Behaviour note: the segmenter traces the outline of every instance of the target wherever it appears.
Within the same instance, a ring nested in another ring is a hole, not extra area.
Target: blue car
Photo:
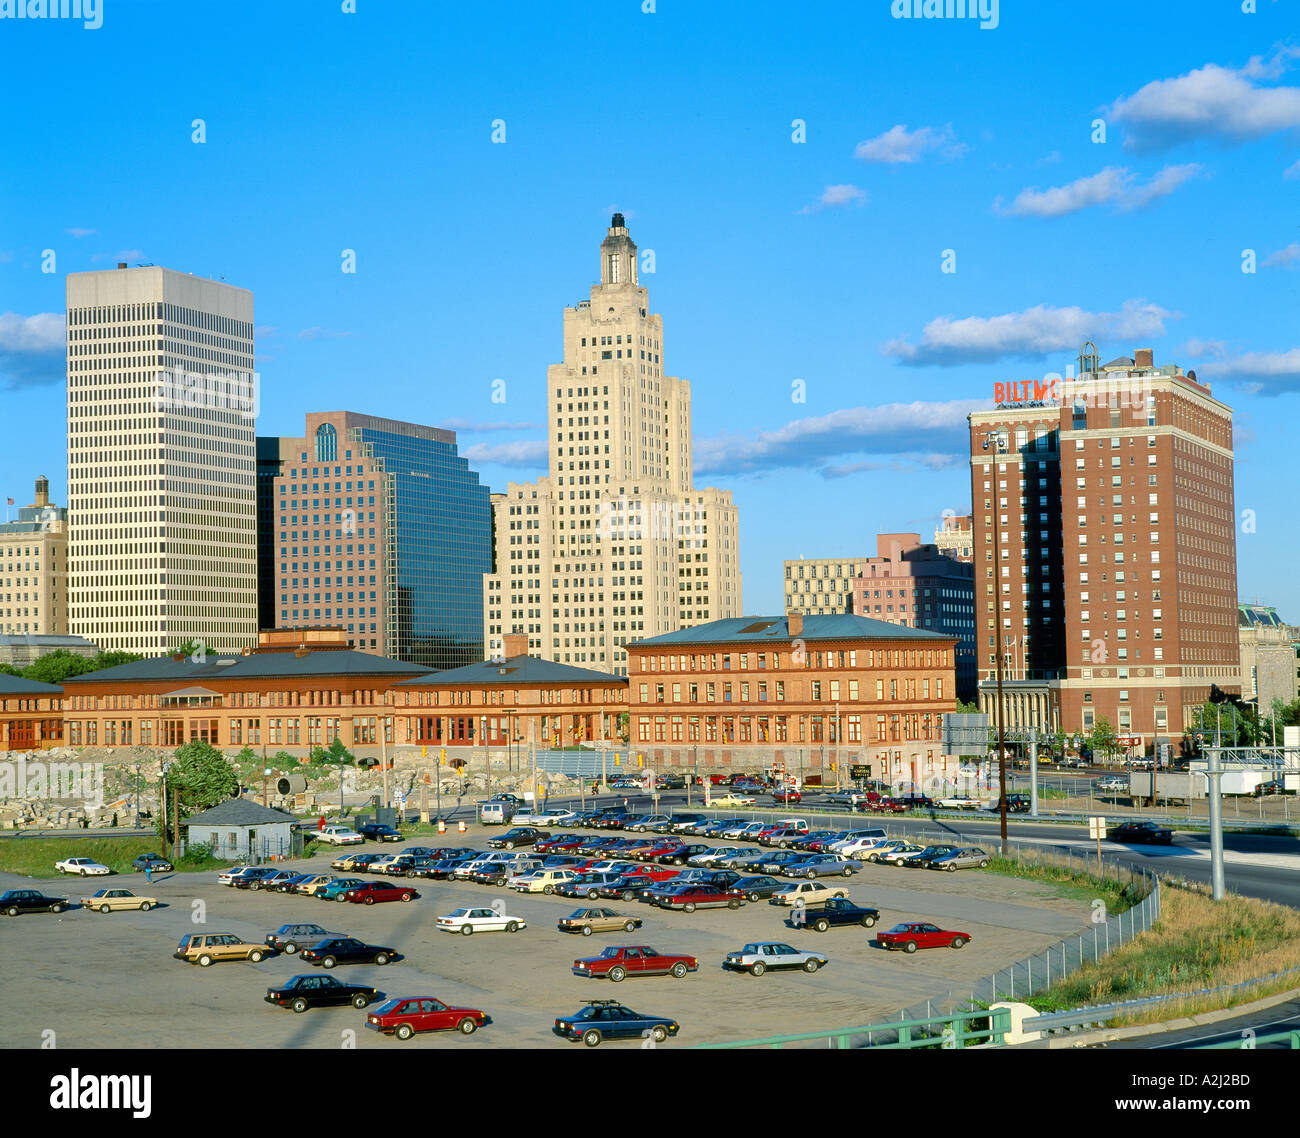
[[[317,899],[337,901],[344,901],[344,895],[348,890],[353,889],[365,884],[363,880],[358,878],[338,878],[317,889],[314,895]]]
[[[669,1018],[642,1015],[613,1000],[597,1000],[590,1003],[573,1015],[557,1018],[552,1033],[575,1042],[580,1041],[589,1047],[596,1047],[605,1039],[631,1038],[652,1040],[657,1043],[679,1033],[679,1023]]]

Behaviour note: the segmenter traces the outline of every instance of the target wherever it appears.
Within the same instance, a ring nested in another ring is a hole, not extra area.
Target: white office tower
[[[254,329],[253,296],[248,290],[158,267],[128,268],[122,263],[114,270],[70,274],[67,280],[67,381],[69,556],[69,631],[108,649],[159,655],[192,638],[214,652],[232,652],[257,643],[257,611]]]
[[[729,491],[693,488],[690,383],[664,374],[663,318],[649,312],[648,291],[637,283],[637,253],[621,214],[615,214],[600,249],[600,284],[591,288],[590,299],[564,310],[564,362],[548,368],[548,419],[550,476],[494,496],[495,572],[484,578],[485,647],[488,658],[501,654],[504,634],[526,634],[531,655],[621,675],[628,670],[623,644],[699,623],[742,615],[738,515]]]

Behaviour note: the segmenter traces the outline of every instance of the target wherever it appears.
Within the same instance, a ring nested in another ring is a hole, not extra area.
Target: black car
[[[295,954],[300,949],[312,947],[324,940],[333,939],[345,939],[344,935],[324,930],[321,926],[311,923],[295,923],[284,925],[265,937],[265,943],[270,946],[289,955]]]
[[[367,756],[357,760],[357,766],[363,769],[371,769],[380,765],[380,761],[375,758]]]
[[[770,874],[782,872],[789,864],[800,861],[811,855],[790,850],[786,850],[778,853],[760,857],[755,867],[762,872]]]
[[[62,898],[45,896],[36,890],[26,889],[9,890],[0,896],[0,911],[9,916],[16,916],[24,912],[42,912],[61,913],[68,905],[68,898]]]
[[[539,841],[551,837],[550,832],[537,829],[533,827],[524,826],[513,828],[498,836],[489,839],[488,846],[494,848],[514,849],[518,846],[525,846],[534,845]]]
[[[813,911],[796,910],[784,923],[790,928],[808,928],[822,933],[835,926],[855,925],[866,928],[872,928],[880,917],[879,909],[859,906],[844,898],[830,898],[820,907]]]
[[[675,790],[684,790],[686,787],[686,780],[685,776],[677,774],[663,774],[658,776],[658,784],[660,789]]]
[[[603,1039],[631,1038],[652,1040],[657,1043],[678,1034],[680,1024],[671,1019],[640,1014],[613,1000],[593,1001],[573,1015],[557,1018],[552,1033],[573,1041],[581,1041],[589,1047],[598,1046]]]
[[[934,800],[928,796],[920,794],[905,794],[896,797],[895,800],[904,804],[909,808],[916,809],[930,809],[934,807]]]
[[[707,852],[713,847],[705,844],[692,844],[682,846],[650,860],[659,864],[681,866],[686,864],[688,858]]]
[[[272,891],[276,891],[284,893],[295,893],[297,885],[307,880],[314,875],[312,874],[298,873],[279,881],[270,887]]]
[[[1031,801],[1030,796],[1023,794],[1008,794],[1006,798],[1007,811],[1011,813],[1028,813],[1031,808]],[[1000,799],[992,802],[988,808],[990,812],[1001,813]]]
[[[907,868],[925,868],[931,860],[948,853],[954,852],[961,847],[954,845],[935,845],[927,847],[919,853],[901,860],[898,864]]]
[[[743,897],[752,902],[756,902],[764,898],[769,898],[779,890],[786,887],[789,883],[768,875],[756,875],[754,876],[740,876],[726,890],[731,894]]]
[[[1266,795],[1281,794],[1286,793],[1283,779],[1272,779],[1260,783],[1256,787],[1253,793],[1255,797],[1262,797]]]
[[[255,867],[247,870],[232,882],[236,889],[249,889],[260,890],[264,880],[280,872],[280,871],[272,867]]]
[[[403,835],[396,829],[390,825],[377,823],[366,823],[357,827],[357,832],[369,840],[399,842],[403,840]]]
[[[367,963],[383,965],[402,957],[392,948],[370,945],[350,937],[335,937],[320,942],[313,947],[301,951],[299,958],[314,965],[331,968],[338,964]]]
[[[725,891],[729,891],[745,875],[731,870],[708,870],[705,875],[696,879],[701,884],[713,885]]]
[[[343,984],[333,976],[318,974],[300,974],[293,977],[280,988],[269,988],[264,998],[267,1003],[290,1008],[298,1014],[314,1007],[347,1006],[363,1009],[380,997],[380,993],[374,987]]]
[[[1152,822],[1142,821],[1135,821],[1108,827],[1107,838],[1114,841],[1133,843],[1164,844],[1172,844],[1172,830],[1159,826]]]
[[[155,853],[145,853],[135,858],[132,863],[133,868],[135,872],[145,872],[148,868],[155,872],[168,872],[173,870],[173,864],[161,856]]]

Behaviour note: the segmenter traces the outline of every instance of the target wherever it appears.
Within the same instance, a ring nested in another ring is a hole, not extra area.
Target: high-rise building
[[[50,504],[48,479],[41,475],[35,481],[35,500],[30,506],[18,508],[16,520],[6,520],[0,527],[0,634],[47,635],[66,635],[68,630],[67,559],[67,510]]]
[[[1135,747],[1179,737],[1214,685],[1231,692],[1240,690],[1231,408],[1212,397],[1210,387],[1174,365],[1155,366],[1150,348],[1100,365],[1093,346],[1085,345],[1077,379],[1059,381],[1059,404],[1007,404],[970,415],[978,644],[981,704],[992,711],[996,677],[995,620],[1001,620],[1007,724],[1089,732],[1102,717]]]
[[[853,579],[863,558],[801,558],[785,560],[783,564],[784,576],[783,589],[786,614],[799,613],[807,616],[852,613]]]
[[[973,566],[942,554],[934,544],[922,544],[919,533],[877,534],[877,556],[859,560],[851,586],[851,611],[858,616],[956,637],[954,659],[957,694],[961,700],[974,700],[976,692],[976,663]]]
[[[255,430],[257,395],[253,364],[253,296],[246,289],[157,267],[128,268],[122,263],[114,270],[70,274],[66,281],[70,632],[94,640],[101,648],[159,655],[192,638],[214,651],[238,651],[255,643],[257,630]]]
[[[549,476],[530,484],[509,484],[506,493],[494,495],[496,568],[483,582],[483,626],[488,656],[500,655],[505,634],[526,634],[530,651],[541,658],[626,675],[626,642],[741,613],[738,512],[728,491],[693,488],[690,383],[666,374],[662,317],[649,311],[648,291],[638,284],[637,246],[630,239],[623,215],[615,214],[600,249],[600,280],[587,299],[563,311],[564,361],[548,367]]]
[[[352,412],[308,413],[303,438],[258,439],[258,468],[263,507],[258,527],[264,549],[269,543],[273,605],[266,615],[280,628],[344,627],[357,650],[436,668],[454,668],[483,658],[482,577],[492,569],[492,512],[489,491],[458,453],[455,432]]]

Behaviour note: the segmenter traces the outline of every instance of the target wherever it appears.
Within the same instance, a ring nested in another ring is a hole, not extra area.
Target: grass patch
[[[1061,897],[1090,903],[1098,898],[1104,901],[1108,912],[1114,916],[1131,908],[1142,899],[1136,886],[1119,882],[1109,877],[1100,878],[1062,866],[1018,862],[1011,858],[992,857],[987,871],[1013,877],[1044,882],[1055,887]]]
[[[1160,995],[1187,993],[1185,997],[1115,1019],[1116,1024],[1152,1023],[1233,1006],[1300,986],[1300,970],[1238,991],[1206,996],[1192,995],[1197,989],[1225,986],[1300,967],[1300,914],[1282,905],[1231,895],[1216,904],[1203,889],[1162,881],[1162,919],[1130,943],[1026,1001],[1041,1011],[1054,1011]]]
[[[0,871],[36,878],[54,879],[62,877],[54,867],[56,862],[72,857],[90,857],[120,874],[136,876],[132,864],[135,857],[148,852],[161,853],[161,841],[155,836],[134,838],[7,838],[0,841]],[[178,871],[195,871],[225,866],[226,862],[213,858],[208,847],[199,844],[178,861],[172,859]],[[101,880],[87,877],[86,882]]]

